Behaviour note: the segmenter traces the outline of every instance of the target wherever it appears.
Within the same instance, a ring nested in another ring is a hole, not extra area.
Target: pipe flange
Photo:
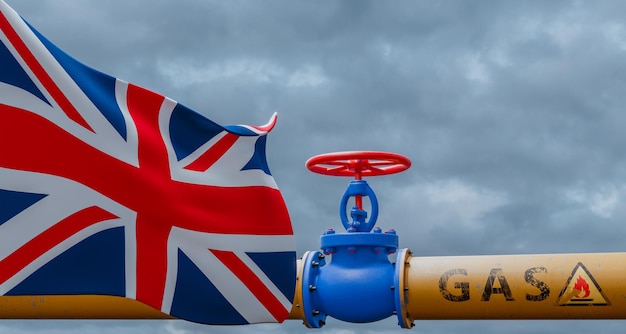
[[[318,275],[319,277],[320,268],[326,264],[325,259],[325,255],[318,251],[308,251],[303,255],[302,284],[301,282],[302,303],[304,315],[304,323],[307,328],[320,328],[325,325],[327,314],[321,311],[319,307],[319,298],[317,295],[317,288],[316,284]]]
[[[408,266],[410,266],[410,259],[413,253],[407,248],[401,249],[397,252],[394,276],[394,283],[395,291],[394,295],[395,299],[396,313],[398,320],[398,325],[402,328],[410,329],[415,325],[411,316],[407,311],[408,295],[407,275],[408,271]]]

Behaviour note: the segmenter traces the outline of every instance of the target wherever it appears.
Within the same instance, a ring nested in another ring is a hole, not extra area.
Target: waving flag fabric
[[[0,0],[0,295],[112,295],[134,299],[175,317],[205,324],[239,324],[283,321],[288,315],[295,287],[295,248],[290,220],[282,197],[269,171],[265,156],[266,134],[275,126],[275,114],[266,126],[220,126],[190,109],[168,98],[94,70],[78,62],[53,45]]]

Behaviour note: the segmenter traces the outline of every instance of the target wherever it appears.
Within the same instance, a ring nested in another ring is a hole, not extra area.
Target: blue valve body
[[[332,256],[332,261],[327,265],[321,268],[317,284],[320,295],[320,309],[324,310],[328,315],[343,321],[359,323],[377,321],[391,316],[395,310],[393,290],[394,267],[388,260],[388,251],[379,249],[389,247],[395,249],[397,245],[397,236],[384,234],[358,233],[322,236],[322,245],[332,245],[337,250]],[[338,246],[338,237],[346,237],[348,236],[359,241],[350,243],[350,246]],[[392,237],[379,243],[375,243],[381,240],[371,240],[373,236]],[[395,239],[394,245],[391,239]],[[358,245],[368,243],[370,245]]]
[[[378,214],[378,203],[374,193],[365,180],[352,180],[345,192],[340,203],[340,218],[347,233],[336,233],[330,228],[321,237],[321,251],[308,252],[303,259],[302,290],[303,308],[308,326],[318,329],[325,324],[326,316],[353,323],[363,323],[376,321],[392,316],[397,307],[397,291],[394,291],[398,275],[393,264],[389,260],[388,255],[396,252],[398,245],[398,237],[393,229],[383,233],[380,228],[374,227]],[[346,210],[349,198],[355,196],[369,197],[372,211],[371,218],[367,220],[367,212],[355,206],[349,211],[353,221],[348,221]],[[326,255],[333,255],[328,263]]]
[[[398,238],[394,230],[383,234],[378,228],[371,232],[359,232],[336,234],[331,230],[321,237],[321,247],[325,253],[333,255],[329,263],[318,261],[322,254],[315,251],[315,254],[304,259],[305,274],[302,283],[304,287],[310,287],[303,298],[304,308],[310,312],[319,311],[309,322],[314,328],[320,323],[324,323],[326,315],[348,322],[361,323],[377,321],[391,316],[396,308],[394,301],[394,265],[388,260],[388,255],[396,251],[398,244]]]

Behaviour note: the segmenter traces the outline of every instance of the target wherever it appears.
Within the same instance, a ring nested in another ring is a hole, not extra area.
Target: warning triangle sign
[[[557,300],[556,304],[560,306],[605,306],[610,305],[610,303],[602,291],[602,290],[591,274],[583,264],[580,261],[575,267],[565,286],[562,290]]]

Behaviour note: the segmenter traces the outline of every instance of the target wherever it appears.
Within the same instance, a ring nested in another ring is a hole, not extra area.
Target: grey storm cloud
[[[8,3],[45,36],[82,62],[112,75],[169,96],[221,124],[264,124],[276,110],[280,120],[268,139],[268,161],[290,211],[299,253],[319,248],[319,236],[327,227],[340,228],[337,206],[349,179],[324,177],[307,172],[303,163],[314,154],[347,150],[375,150],[396,152],[410,157],[414,165],[405,173],[368,180],[382,204],[379,225],[398,230],[401,247],[413,249],[415,256],[439,256],[624,251],[626,228],[626,132],[623,128],[626,123],[626,3],[619,1],[346,1],[130,1],[21,0]],[[67,322],[33,321],[0,321],[0,333],[102,333],[125,332],[184,333],[309,332],[300,322],[246,327],[209,327],[174,321]],[[421,333],[554,333],[623,332],[623,321],[422,321],[412,330]],[[375,324],[356,325],[330,320],[323,333],[401,333],[393,318]]]

